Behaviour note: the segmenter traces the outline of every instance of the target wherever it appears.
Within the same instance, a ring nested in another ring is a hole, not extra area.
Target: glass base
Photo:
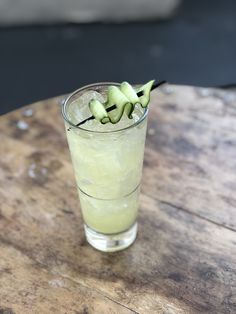
[[[137,233],[137,223],[135,223],[132,227],[124,232],[116,234],[105,234],[99,233],[93,230],[86,225],[84,225],[85,233],[88,243],[95,248],[100,251],[107,252],[113,252],[117,251],[122,250],[128,247],[135,241]]]

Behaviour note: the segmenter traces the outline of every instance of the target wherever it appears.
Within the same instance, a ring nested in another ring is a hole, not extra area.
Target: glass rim
[[[144,111],[141,117],[134,123],[133,124],[123,128],[116,130],[103,131],[89,130],[80,126],[75,125],[68,117],[66,111],[66,109],[72,97],[73,97],[78,93],[89,88],[97,86],[105,86],[114,85],[119,86],[120,84],[116,82],[97,82],[99,83],[94,83],[83,86],[68,95],[62,105],[62,110],[61,110],[63,118],[70,126],[71,127],[80,130],[84,132],[95,133],[99,133],[103,134],[108,133],[115,133],[130,129],[140,124],[147,116],[148,111],[148,107],[144,108]]]

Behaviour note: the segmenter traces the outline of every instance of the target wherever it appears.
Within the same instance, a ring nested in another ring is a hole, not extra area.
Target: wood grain
[[[229,228],[236,230],[236,217],[235,213],[236,201],[236,166],[236,93],[217,90],[186,87],[177,87],[171,86],[171,93],[155,95],[150,114],[145,164],[146,163],[143,188],[147,194],[160,200],[194,213],[219,224],[223,224]]]
[[[167,86],[154,95],[149,116],[149,125],[145,159],[138,239],[132,247],[123,252],[107,254],[96,251],[87,244],[84,237],[72,168],[59,109],[61,97],[32,105],[33,116],[25,117],[25,108],[0,117],[1,152],[0,157],[0,244],[1,248],[0,273],[0,312],[9,307],[13,313],[163,313],[236,313],[236,215],[235,211],[236,165],[236,132],[236,95],[218,90],[176,86]],[[29,127],[24,130],[19,128],[19,121],[25,121]]]
[[[100,293],[88,287],[54,273],[50,273],[38,263],[30,259],[18,249],[6,242],[1,244],[0,274],[1,286],[0,313],[6,314],[23,313],[33,313],[37,314],[46,313],[108,313],[118,314],[120,313],[128,314],[133,312],[104,296]]]

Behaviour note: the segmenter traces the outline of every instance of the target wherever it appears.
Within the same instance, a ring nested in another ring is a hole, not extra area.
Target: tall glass
[[[94,90],[98,92],[105,92],[109,85],[119,85],[115,83],[99,83],[86,86],[76,91],[66,99],[62,109],[62,112],[65,122],[67,137],[74,170],[84,223],[85,234],[88,242],[97,249],[103,251],[117,251],[126,248],[134,242],[137,232],[137,217],[139,202],[140,184],[141,180],[147,121],[147,109],[140,111],[139,118],[133,121],[129,119],[126,125],[122,124],[122,129],[114,128],[111,124],[109,130],[95,129],[86,127],[86,123],[78,127],[70,116],[71,107],[79,97],[88,91]],[[84,116],[83,119],[89,118]]]

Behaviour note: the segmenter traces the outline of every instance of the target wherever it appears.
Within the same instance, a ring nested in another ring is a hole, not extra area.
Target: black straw
[[[77,124],[76,125],[76,126],[80,126],[88,121],[96,119],[95,118],[94,116],[90,116],[90,117],[82,121]],[[152,86],[151,90],[154,90],[155,89],[161,85],[164,85],[162,84],[166,83],[166,81],[162,81],[158,83],[157,83]],[[109,112],[115,109],[116,109],[116,105],[114,105],[105,109],[107,110],[105,111]],[[143,92],[141,91],[137,93],[138,98],[139,97],[143,95]]]

